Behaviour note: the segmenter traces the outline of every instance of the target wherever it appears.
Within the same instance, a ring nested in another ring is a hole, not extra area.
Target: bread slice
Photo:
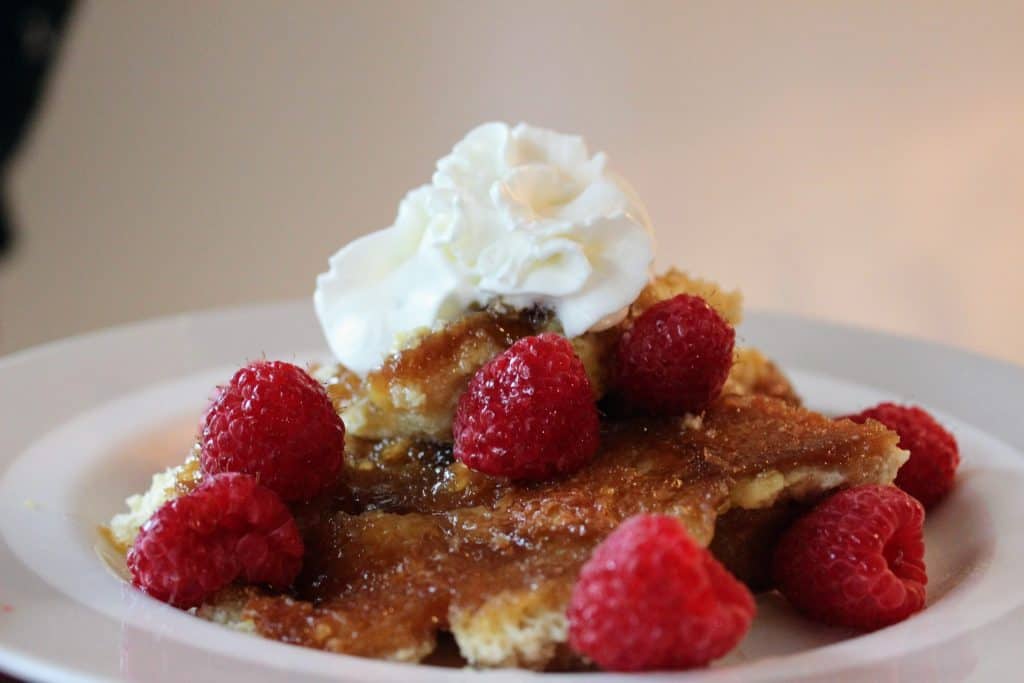
[[[253,587],[230,587],[196,611],[199,616],[245,632],[329,651],[410,662],[420,661],[434,654],[440,635],[450,633],[463,661],[477,667],[576,668],[587,666],[568,649],[565,608],[579,569],[595,546],[624,519],[639,513],[673,514],[739,577],[755,588],[765,585],[767,560],[778,534],[800,509],[838,488],[867,483],[891,483],[908,454],[897,447],[898,437],[877,423],[858,425],[804,410],[789,380],[757,349],[739,349],[721,398],[702,415],[671,419],[608,419],[603,426],[601,451],[590,465],[562,480],[522,485],[472,472],[451,458],[451,413],[466,382],[479,367],[519,337],[558,327],[538,311],[512,317],[482,310],[419,338],[416,345],[394,356],[382,370],[361,380],[342,368],[320,373],[348,427],[345,479],[336,492],[293,509],[308,546],[303,571],[291,595],[274,595]],[[647,287],[618,327],[573,340],[599,396],[607,389],[611,353],[623,329],[652,304],[683,292],[699,293],[733,323],[740,321],[740,296],[672,270]],[[148,492],[128,499],[129,511],[112,519],[109,536],[122,551],[132,543],[140,525],[163,503],[192,489],[202,477],[194,450],[184,464],[156,475]]]
[[[567,628],[563,612],[578,571],[594,547],[623,520],[639,512],[675,515],[701,544],[709,545],[741,577],[756,582],[787,515],[838,488],[870,483],[890,483],[908,454],[897,447],[898,436],[877,423],[858,424],[829,418],[770,396],[724,396],[698,419],[633,420],[605,424],[600,455],[586,468],[563,480],[525,485],[479,476],[450,461],[445,447],[404,440],[389,444],[354,442],[349,482],[332,502],[318,501],[296,511],[307,542],[307,560],[294,597],[253,594],[238,614],[263,636],[326,650],[390,659],[417,660],[433,650],[439,631],[451,631],[466,662],[477,667],[514,666],[542,669],[564,660]]]
[[[489,310],[471,313],[437,330],[427,330],[410,338],[408,347],[389,358],[381,368],[361,379],[342,366],[324,369],[319,375],[328,385],[328,390],[350,433],[361,438],[379,439],[403,436],[438,441],[451,441],[451,423],[456,403],[469,380],[481,366],[521,337],[548,331],[559,332],[558,322],[542,311],[536,310],[511,314],[501,311]],[[622,333],[635,318],[657,302],[685,293],[700,295],[734,326],[741,321],[742,296],[738,293],[724,290],[712,282],[695,278],[673,269],[654,279],[641,293],[619,324],[607,330],[587,333],[572,340],[577,353],[583,362],[598,397],[604,395],[609,385],[610,356]]]

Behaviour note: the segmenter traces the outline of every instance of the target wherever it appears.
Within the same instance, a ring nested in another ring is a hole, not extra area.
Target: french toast
[[[327,383],[329,392],[350,433],[363,438],[376,439],[404,436],[441,441],[451,441],[452,414],[459,396],[478,369],[519,338],[550,331],[561,332],[558,321],[540,309],[518,312],[490,309],[472,312],[438,329],[411,336],[405,348],[389,357],[381,367],[361,378],[342,366],[325,367],[317,375]],[[597,395],[604,396],[610,384],[609,369],[613,366],[609,357],[624,329],[653,304],[683,293],[701,296],[733,326],[741,321],[741,294],[724,290],[713,282],[692,277],[673,268],[647,285],[619,323],[606,330],[586,333],[571,340]]]
[[[894,433],[877,424],[834,421],[804,408],[785,374],[755,348],[738,348],[720,398],[701,415],[672,418],[607,417],[602,421],[601,450],[592,463],[565,479],[523,485],[479,473],[452,459],[451,422],[455,404],[473,372],[519,338],[558,327],[549,317],[537,311],[517,314],[477,311],[420,338],[363,380],[339,367],[315,370],[348,427],[344,484],[330,494],[292,508],[307,547],[303,571],[291,594],[271,594],[253,587],[228,587],[198,610],[199,616],[272,639],[342,653],[404,661],[421,661],[434,654],[439,634],[451,633],[462,661],[480,667],[575,668],[585,665],[566,645],[565,607],[578,571],[596,545],[625,519],[639,513],[673,514],[736,575],[755,589],[765,586],[768,557],[778,535],[799,511],[834,489],[869,483],[890,483],[907,456]],[[683,292],[700,292],[730,322],[740,320],[740,296],[673,270],[651,282],[617,326],[572,340],[600,399],[609,384],[610,353],[629,322],[656,302]],[[194,452],[185,464],[156,476],[149,494],[131,499],[132,510],[112,522],[112,538],[122,549],[130,545],[139,526],[164,500],[188,492],[200,478]]]
[[[867,491],[903,497],[891,484],[908,456],[897,433],[872,420],[833,419],[804,407],[788,378],[760,350],[736,347],[742,296],[674,269],[655,277],[651,220],[632,187],[576,136],[495,122],[476,127],[439,162],[429,182],[404,195],[392,226],[361,236],[332,255],[313,293],[313,308],[337,364],[308,368],[270,359],[248,363],[221,386],[201,419],[198,439],[185,462],[154,476],[149,492],[128,498],[129,511],[112,518],[107,537],[124,553],[132,584],[162,601],[243,632],[325,651],[397,661],[545,670],[659,670],[707,665],[738,645],[755,617],[754,591],[786,585],[778,566],[793,531],[823,507]],[[881,583],[859,582],[860,594],[889,599],[904,586],[891,571]],[[906,552],[923,554],[918,519],[907,527]],[[846,574],[826,579],[846,591]],[[803,543],[832,554],[831,545]]]
[[[858,425],[845,420],[835,421],[773,397],[752,395],[722,397],[699,419],[642,419],[605,423],[600,452],[592,463],[564,480],[526,485],[485,477],[451,461],[451,448],[404,439],[388,442],[351,441],[347,482],[336,494],[295,511],[307,544],[306,564],[292,596],[232,591],[222,597],[224,615],[266,637],[331,651],[416,662],[432,653],[439,631],[451,631],[464,659],[473,666],[516,666],[540,669],[566,664],[564,608],[579,569],[594,547],[623,520],[638,513],[667,513],[680,519],[693,537],[713,550],[739,577],[757,585],[775,536],[790,515],[836,488],[891,481],[908,455],[897,447],[897,436],[876,423]]]
[[[155,474],[148,490],[144,493],[131,496],[126,501],[128,510],[115,516],[104,530],[113,545],[123,552],[127,551],[142,524],[164,503],[195,488],[202,476],[198,460],[199,446],[197,442],[184,462]],[[723,395],[749,395],[756,394],[778,398],[795,405],[801,402],[791,384],[775,364],[755,348],[741,348],[736,350],[734,362],[723,388]],[[327,381],[327,390],[339,412],[346,405],[350,392],[363,391],[347,380],[348,375],[343,368],[334,367],[313,371]],[[401,460],[406,456],[401,450],[402,437],[399,433],[382,440],[379,447],[390,453],[390,457]],[[350,441],[361,444],[375,440],[358,438],[350,429]],[[450,431],[451,416],[444,418]]]

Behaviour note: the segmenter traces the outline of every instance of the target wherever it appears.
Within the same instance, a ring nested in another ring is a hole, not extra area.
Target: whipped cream
[[[339,361],[360,375],[375,369],[410,336],[458,318],[471,306],[501,305],[521,310],[538,305],[553,310],[568,337],[615,324],[647,283],[654,251],[647,213],[625,180],[607,170],[605,154],[590,155],[582,138],[520,124],[488,123],[475,128],[438,163],[431,182],[410,192],[401,202],[394,225],[355,240],[329,258],[329,270],[317,277],[314,305],[328,342]]]

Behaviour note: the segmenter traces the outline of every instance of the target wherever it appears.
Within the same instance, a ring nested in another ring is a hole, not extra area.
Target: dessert
[[[408,662],[434,661],[447,641],[466,665],[485,667],[644,669],[703,665],[739,642],[754,616],[749,590],[797,586],[793,546],[778,539],[814,537],[814,520],[826,517],[837,491],[885,499],[908,456],[897,434],[875,419],[832,419],[805,408],[784,374],[756,349],[733,346],[742,308],[739,294],[674,270],[652,277],[653,248],[647,215],[632,189],[574,137],[521,125],[488,124],[471,132],[437,167],[433,180],[404,198],[393,227],[361,238],[336,254],[318,282],[314,305],[337,363],[302,370],[286,363],[259,361],[241,369],[207,409],[196,444],[184,463],[155,476],[149,492],[128,499],[129,511],[112,519],[108,536],[128,554],[133,583],[161,600],[196,609],[197,615],[262,637],[328,651]],[[923,607],[923,563],[915,575],[884,553],[874,567],[883,581],[922,598],[878,618],[838,623],[877,626]],[[619,622],[645,616],[624,611],[632,598],[647,617],[704,634],[707,647],[687,643],[680,630],[636,635],[625,652],[607,643]],[[899,526],[901,543],[912,550],[920,540],[920,519]],[[250,492],[224,501],[225,517],[207,502],[213,490]],[[203,540],[177,532],[183,518],[209,530]],[[850,529],[871,516],[860,508],[841,517]],[[167,553],[189,560],[160,571]],[[814,584],[826,596],[836,577]],[[264,517],[284,505],[290,515]],[[666,586],[664,605],[652,599]]]

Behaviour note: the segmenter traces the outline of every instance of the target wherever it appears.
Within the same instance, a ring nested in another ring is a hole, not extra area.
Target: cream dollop
[[[613,324],[646,285],[653,256],[651,231],[645,210],[625,180],[607,170],[605,154],[590,155],[582,138],[520,124],[488,123],[475,128],[438,163],[431,183],[411,191],[401,202],[394,225],[357,239],[330,257],[329,270],[318,277],[313,302],[329,345],[340,362],[361,375],[376,368],[414,332],[456,319],[472,305],[500,304],[520,310],[538,305],[553,310],[569,338],[597,327]]]

